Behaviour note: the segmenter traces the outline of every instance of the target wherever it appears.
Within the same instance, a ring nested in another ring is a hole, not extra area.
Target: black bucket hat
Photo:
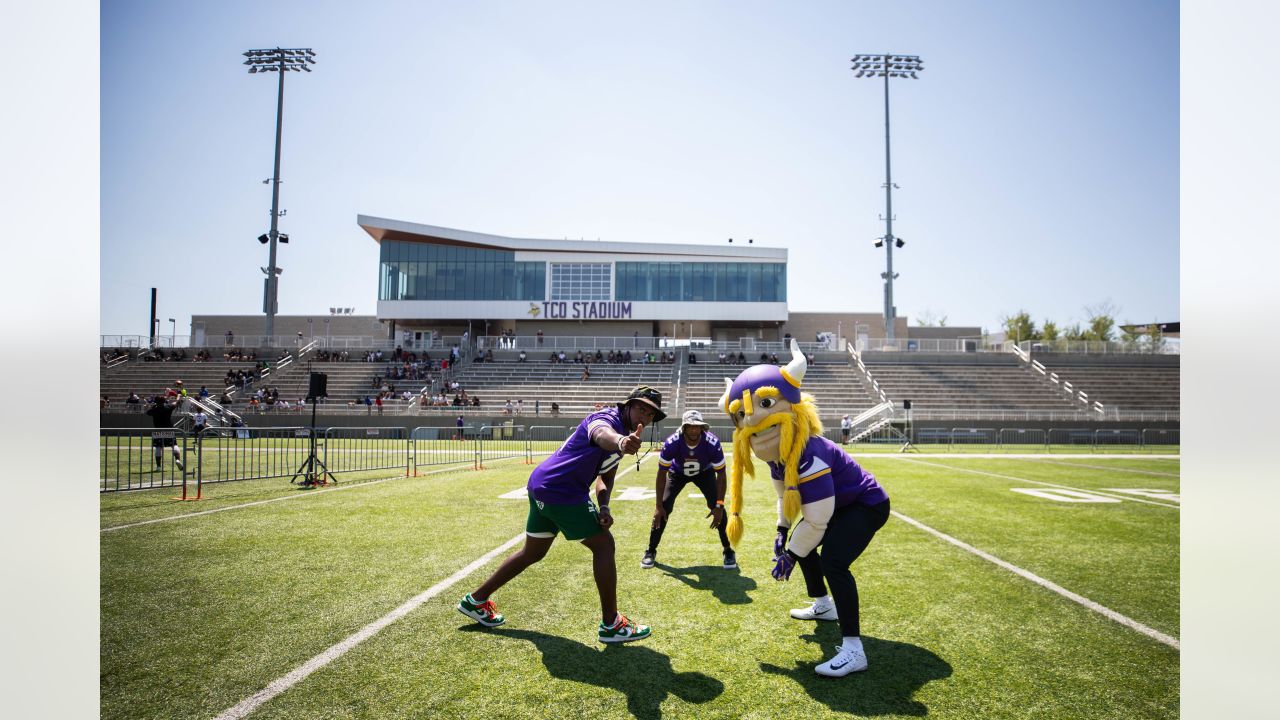
[[[667,417],[666,413],[661,409],[662,397],[661,393],[657,390],[645,385],[640,385],[633,389],[624,402],[618,404],[619,410],[625,409],[625,406],[632,401],[637,401],[642,402],[654,408],[655,412],[653,422],[657,423],[663,420]]]

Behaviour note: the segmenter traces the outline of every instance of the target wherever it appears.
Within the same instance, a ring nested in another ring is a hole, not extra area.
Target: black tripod
[[[327,485],[329,479],[336,485],[338,481],[316,454],[316,425],[317,397],[322,396],[327,396],[326,390],[327,378],[326,374],[311,372],[310,377],[307,401],[311,404],[312,409],[309,433],[309,451],[308,456],[299,467],[289,482],[294,483],[299,476],[303,477],[302,487],[306,488]]]

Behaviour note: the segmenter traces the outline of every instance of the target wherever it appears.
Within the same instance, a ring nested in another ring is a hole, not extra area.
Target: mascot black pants
[[[890,501],[886,500],[873,506],[856,503],[835,509],[818,549],[799,560],[809,596],[815,598],[824,596],[828,586],[836,608],[843,637],[860,636],[858,592],[856,582],[850,570],[852,564],[868,546],[873,536],[887,521],[890,511]]]

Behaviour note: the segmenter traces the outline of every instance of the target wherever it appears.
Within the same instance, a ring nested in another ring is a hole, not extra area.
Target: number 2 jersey
[[[606,427],[622,435],[628,434],[617,406],[591,413],[580,423],[564,444],[535,468],[528,482],[528,492],[533,499],[551,505],[573,505],[589,501],[589,492],[596,477],[616,469],[621,457],[619,451],[608,452],[593,442],[593,434]]]
[[[725,466],[725,458],[719,438],[705,429],[697,445],[691,449],[684,439],[682,432],[678,431],[665,440],[658,459],[659,465],[668,469],[670,475],[690,479],[715,470],[722,470]]]
[[[879,504],[890,498],[872,474],[863,468],[839,446],[822,436],[813,436],[808,440],[798,463],[799,491],[801,502],[801,518],[796,524],[787,547],[802,558],[821,543],[828,522],[836,509],[855,503],[871,506]],[[782,499],[785,488],[783,463],[769,462],[769,467],[778,497],[779,526],[790,526],[790,519],[783,516]]]

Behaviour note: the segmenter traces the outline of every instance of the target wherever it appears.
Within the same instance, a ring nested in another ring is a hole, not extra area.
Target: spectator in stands
[[[371,397],[367,394],[366,394],[363,401],[366,407],[366,415],[371,415],[372,413],[373,401]]]
[[[465,421],[463,415],[458,415],[455,424],[456,424],[455,439],[461,441],[464,435]]]
[[[739,352],[737,359],[737,364],[745,365],[747,361],[744,352]]]
[[[576,354],[574,359],[574,363],[578,363],[579,364],[584,362],[584,356],[582,351],[578,350]]]
[[[375,405],[377,409],[377,413],[382,416],[383,412],[383,393],[379,392],[375,399]]]
[[[514,406],[511,400],[509,398],[504,405],[503,415],[512,415],[514,410]]]
[[[131,391],[128,397],[125,401],[125,405],[140,405],[142,401],[140,397],[135,393],[137,392],[131,390]]]
[[[199,399],[203,400],[207,399],[210,395],[209,391],[205,385],[201,385],[198,395]]]
[[[841,430],[842,444],[848,444],[852,428],[852,422],[849,414],[844,414],[841,419]]]
[[[490,363],[494,362],[494,358],[491,347],[485,351],[485,361]]]
[[[631,363],[633,358],[630,350],[626,350],[623,355],[625,363]]]
[[[196,435],[198,435],[208,428],[208,420],[207,416],[203,411],[198,409],[196,413],[192,415],[193,431]]]
[[[225,332],[225,346],[229,348],[234,347],[234,334],[230,329]]]
[[[589,380],[591,375],[589,366],[584,366],[581,377],[581,381],[585,382]]]
[[[697,364],[697,357],[695,353],[691,352],[690,351],[689,358],[689,363],[692,364]]]
[[[778,357],[776,353],[770,354],[768,362],[771,364],[778,365],[779,361]]]
[[[726,353],[720,351],[719,356],[719,361],[718,359],[719,364],[726,364]]]
[[[566,363],[566,355],[562,349],[558,354],[558,363]]]
[[[560,416],[560,410],[559,406],[557,402],[551,402],[551,408],[550,412],[551,416],[556,417]]]
[[[524,350],[520,350],[517,361],[522,363],[526,361],[526,353]]]
[[[519,398],[516,401],[515,412],[517,415],[522,414],[523,408],[523,400]]]
[[[184,400],[189,397],[181,379],[175,380],[176,389],[176,393],[178,397]]]
[[[471,401],[471,406],[476,408],[480,408],[480,400],[478,396],[472,396]]]
[[[100,409],[105,410],[109,405],[110,401],[108,395],[102,395],[100,401]]]
[[[601,350],[597,349],[595,356],[595,362],[600,363],[598,362],[603,362],[604,358],[603,354]]]
[[[232,399],[228,393],[224,391],[220,397],[219,402],[220,405],[227,406],[232,404]]]
[[[763,352],[762,352],[759,359],[759,363],[763,364],[769,362],[768,354]]]

